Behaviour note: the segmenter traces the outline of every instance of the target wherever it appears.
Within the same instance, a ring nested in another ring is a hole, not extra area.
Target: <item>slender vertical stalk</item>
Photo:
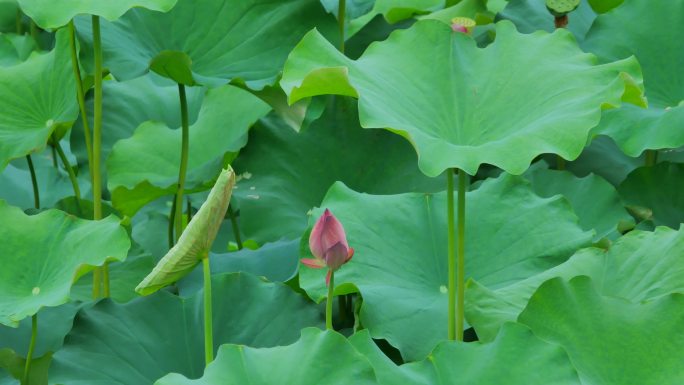
[[[183,193],[185,182],[187,169],[189,146],[189,128],[188,109],[185,88],[184,84],[178,84],[181,111],[182,131],[181,157],[178,181],[175,204],[175,215],[174,219],[175,223],[175,238],[177,241],[182,232]]]
[[[450,168],[447,171],[447,198],[448,248],[448,336],[448,340],[455,340],[456,336],[456,257],[455,236],[454,207],[454,185],[453,180],[454,174],[454,170]]]
[[[187,217],[187,223],[189,224],[192,219],[192,205],[190,200],[189,197],[186,197],[186,201],[187,205],[186,207]]]
[[[24,32],[23,27],[23,14],[21,10],[17,8],[16,17],[16,33],[19,35],[23,35]]]
[[[171,209],[169,214],[168,231],[168,245],[169,249],[171,249],[175,243],[174,233],[174,229],[176,209],[176,198],[174,194],[174,197],[172,201]]]
[[[93,154],[91,134],[85,104],[85,92],[82,81],[76,47],[76,32],[73,20],[69,21],[70,43],[72,66],[77,88],[77,101],[79,106],[84,134],[89,170],[91,181],[93,175],[92,160]]]
[[[211,275],[208,252],[202,257],[204,284],[204,320],[205,354],[205,364],[207,365],[213,361],[213,341],[212,318],[212,304],[211,281]]]
[[[649,167],[653,166],[657,163],[657,159],[658,151],[656,150],[646,150],[645,153],[645,166]]]
[[[34,207],[38,210],[40,207],[40,198],[38,186],[37,179],[34,166],[32,160],[31,155],[27,153],[26,157],[30,173],[32,183],[34,199]]]
[[[332,316],[333,310],[333,303],[334,297],[333,299],[334,285],[334,271],[330,270],[330,278],[328,286],[328,293],[326,301],[326,330],[333,330]]]
[[[31,364],[33,357],[36,342],[37,334],[37,323],[38,321],[37,314],[32,315],[32,330],[29,347],[28,353],[26,359],[22,381],[22,385],[29,385],[29,376]]]
[[[238,249],[238,250],[242,250],[243,248],[243,244],[241,238],[239,226],[236,215],[232,208],[232,205],[228,205],[228,214],[230,218],[234,235]]]
[[[102,279],[103,269],[100,267],[96,267],[93,271],[93,280],[92,295],[94,299],[97,299],[101,297],[102,293]]]
[[[339,51],[344,54],[345,48],[345,28],[346,6],[346,0],[338,0],[338,25],[340,36],[341,41],[340,42]]]
[[[465,277],[465,217],[466,189],[468,176],[461,168],[458,171],[458,225],[457,262],[457,298],[456,333],[456,340],[463,341],[464,325],[464,299]]]
[[[73,169],[68,160],[58,140],[53,136],[53,145],[56,150],[59,157],[64,167],[67,172],[73,188],[79,211],[80,209],[81,199],[81,195],[80,190],[76,176]]]
[[[92,16],[92,25],[95,69],[94,70],[94,106],[92,163],[93,217],[94,221],[102,219],[102,192],[101,169],[100,163],[101,159],[101,151],[102,123],[103,107],[102,103],[103,99],[102,81],[103,61],[100,27],[100,20],[99,16]],[[103,283],[103,279],[109,275],[105,272],[108,268],[106,261],[103,266],[97,268],[94,274],[93,291],[94,295],[100,292],[99,288]],[[108,282],[103,285],[108,288]],[[98,269],[100,274],[96,274]]]
[[[33,20],[31,20],[30,25],[30,34],[36,43],[36,45],[40,50],[39,31],[38,27]]]

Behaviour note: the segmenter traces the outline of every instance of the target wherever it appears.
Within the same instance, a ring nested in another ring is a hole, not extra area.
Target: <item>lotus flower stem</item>
[[[328,287],[328,293],[326,303],[326,329],[333,330],[332,316],[333,308],[333,303],[334,297],[333,299],[334,285],[334,271],[330,270],[330,277]]]
[[[30,173],[32,183],[34,199],[34,206],[36,209],[40,209],[40,198],[37,180],[34,166],[32,160],[31,155],[27,153],[26,157]]]
[[[175,242],[174,233],[175,215],[176,209],[175,204],[176,206],[176,198],[174,193],[174,195],[169,215],[168,229],[168,246],[170,250],[173,247]]]
[[[448,326],[448,340],[455,340],[456,336],[456,258],[455,235],[454,206],[454,185],[453,181],[454,175],[454,170],[450,167],[447,171],[447,214],[448,236]]]
[[[464,287],[465,273],[464,269],[465,229],[465,210],[466,190],[468,175],[462,170],[458,169],[458,235],[456,239],[456,230],[454,214],[454,169],[447,169],[447,202],[448,242],[448,339],[462,341],[464,328]]]
[[[59,157],[64,167],[67,172],[72,185],[73,190],[75,195],[78,210],[80,210],[81,195],[80,190],[76,176],[73,169],[68,160],[59,142],[53,134],[53,146],[56,150]]]
[[[459,182],[458,191],[458,220],[457,269],[457,298],[456,337],[457,341],[463,341],[464,327],[464,299],[465,277],[465,215],[466,192],[468,179],[468,175],[460,168],[458,171]]]
[[[213,340],[212,317],[212,304],[211,281],[211,275],[208,252],[202,257],[204,284],[204,320],[205,364],[208,365],[213,361]]]
[[[23,376],[21,383],[23,385],[29,385],[29,374],[32,360],[35,348],[36,341],[37,335],[37,326],[38,321],[37,314],[32,315],[32,329],[30,341],[29,348],[26,359]]]
[[[345,51],[345,28],[346,6],[346,0],[338,0],[338,24],[340,36],[340,42],[339,51],[344,54]]]
[[[175,240],[177,241],[182,232],[183,194],[187,170],[189,146],[189,129],[188,108],[185,87],[184,85],[179,83],[178,86],[180,102],[182,130],[181,157],[175,204],[175,213],[174,217],[175,227]]]
[[[85,105],[85,98],[84,91],[78,59],[76,47],[76,32],[73,20],[69,21],[70,43],[72,66],[77,87],[77,101],[79,106],[84,134],[89,170],[91,179],[93,175],[92,162],[92,142],[90,128],[88,121],[87,113]]]
[[[653,166],[657,163],[658,151],[656,150],[646,150],[645,153],[645,166],[649,167]]]
[[[22,11],[18,7],[16,14],[16,33],[19,35],[23,35],[24,31],[23,28],[23,15]]]
[[[243,244],[241,238],[239,226],[235,212],[233,210],[232,205],[228,205],[228,214],[230,218],[234,235],[236,242],[238,250],[242,250],[243,248]]]

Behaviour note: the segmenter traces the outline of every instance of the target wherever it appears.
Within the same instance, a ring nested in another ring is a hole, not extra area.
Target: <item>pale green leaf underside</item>
[[[482,163],[492,164],[514,174],[521,174],[536,156],[543,153],[555,153],[567,159],[577,158],[586,142],[590,129],[599,122],[602,107],[619,105],[627,87],[637,87],[640,77],[638,65],[634,59],[596,66],[596,58],[579,50],[570,32],[559,30],[551,34],[540,32],[529,35],[518,34],[511,22],[503,21],[497,24],[497,40],[486,48],[480,49],[470,37],[452,31],[448,24],[424,19],[407,30],[396,31],[385,41],[371,45],[359,59],[354,61],[343,56],[316,31],[308,33],[290,55],[286,64],[281,85],[289,96],[290,102],[320,94],[338,94],[358,97],[361,126],[368,128],[389,128],[407,138],[417,149],[420,169],[429,176],[436,176],[448,168],[458,167],[473,175]]]

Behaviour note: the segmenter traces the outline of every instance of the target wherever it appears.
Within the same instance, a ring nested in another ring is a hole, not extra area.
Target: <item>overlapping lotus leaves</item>
[[[318,0],[286,0],[274,2],[267,0],[211,0],[203,2],[199,8],[194,0],[179,0],[174,8],[168,13],[161,13],[143,9],[133,9],[114,22],[103,22],[102,27],[104,62],[117,79],[125,80],[140,76],[151,69],[181,84],[219,86],[235,79],[243,80],[250,88],[259,89],[274,83],[289,52],[307,31],[315,27],[325,30],[334,30],[334,19],[327,14]],[[77,24],[81,39],[91,43],[92,38],[90,21],[82,20]]]
[[[171,130],[164,123],[151,121],[139,125],[132,137],[121,140],[115,144],[107,161],[108,187],[111,192],[114,207],[125,215],[131,216],[146,204],[162,196],[175,194],[177,187],[178,167],[180,163],[181,129]],[[228,85],[207,91],[195,125],[190,125],[188,168],[186,186],[187,191],[201,190],[216,177],[226,158],[230,159],[247,143],[247,131],[254,122],[269,111],[268,105],[248,92]]]
[[[614,186],[599,176],[591,174],[579,179],[570,172],[546,169],[538,169],[525,174],[526,178],[531,181],[533,190],[541,197],[549,197],[560,194],[568,199],[579,218],[579,224],[585,230],[595,230],[596,234],[593,240],[598,241],[605,237],[611,239],[621,236],[619,228],[626,229],[634,227],[634,220],[625,209],[623,203]]]
[[[35,41],[30,35],[0,34],[0,66],[10,66],[18,64],[26,60],[36,47]]]
[[[75,83],[72,72],[69,56],[68,36],[66,31],[59,31],[57,35],[56,48],[47,54],[37,54],[20,64],[9,67],[0,67],[0,108],[3,112],[3,118],[0,122],[0,172],[4,169],[11,159],[18,158],[44,147],[53,130],[69,128],[78,115],[75,93]]]
[[[148,385],[168,373],[175,372],[194,378],[201,376],[204,370],[203,337],[203,291],[184,299],[163,290],[151,296],[139,298],[126,304],[118,304],[110,300],[101,301],[91,308],[83,310],[77,315],[72,331],[66,337],[64,347],[55,355],[50,371],[51,383],[70,384],[76,379],[86,379],[90,383],[106,385],[124,384],[129,385]],[[297,340],[301,328],[321,325],[318,309],[283,284],[265,282],[248,274],[227,274],[212,277],[213,304],[214,346],[226,343],[246,344],[255,347],[268,347],[288,344]]]
[[[664,162],[651,167],[642,167],[635,170],[618,186],[618,192],[628,205],[644,207],[652,211],[652,216],[645,219],[651,219],[657,225],[664,225],[677,229],[684,220],[684,196],[681,192],[684,187],[684,164]]]
[[[27,15],[39,26],[44,29],[52,29],[61,27],[65,25],[76,16],[80,14],[86,14],[100,16],[108,20],[114,20],[120,17],[127,11],[132,8],[141,7],[157,11],[166,12],[173,8],[177,0],[118,0],[114,1],[108,0],[62,0],[57,7],[53,0],[17,0],[23,12]]]
[[[152,256],[144,254],[140,255],[130,255],[122,262],[110,263],[108,266],[110,277],[110,298],[119,303],[125,303],[140,296],[135,290],[136,286],[143,280],[156,265],[159,259]],[[85,302],[92,300],[92,287],[93,279],[92,274],[87,274],[80,278],[72,287],[71,296],[72,300],[77,300]],[[167,242],[162,245],[167,248]]]
[[[18,208],[10,206],[4,201],[0,201],[0,223],[12,223],[0,232],[0,252],[4,268],[0,270],[0,323],[10,326],[16,326],[21,320],[38,312],[42,307],[59,305],[68,301],[70,289],[73,281],[85,271],[85,266],[98,266],[111,259],[124,260],[131,242],[116,218],[111,216],[98,222],[82,220],[57,210],[48,210],[33,216],[26,215]]]
[[[486,0],[462,0],[456,4],[435,12],[420,16],[417,18],[422,20],[429,19],[439,20],[449,24],[451,24],[454,17],[464,17],[480,23],[489,23],[492,21],[493,17],[489,11],[488,6],[492,4]]]
[[[405,364],[398,367],[379,350],[366,331],[359,332],[350,337],[350,342],[369,359],[377,375],[379,384],[384,385],[406,384],[419,385],[448,385],[456,383],[463,384],[496,385],[504,384],[513,385],[551,384],[564,385],[580,385],[579,378],[566,352],[559,346],[545,342],[537,337],[525,326],[509,322],[504,326],[494,342],[484,344],[480,343],[444,342],[438,345],[428,358],[419,362]]]
[[[229,165],[219,175],[207,199],[185,229],[176,243],[158,263],[149,275],[136,287],[136,291],[142,295],[147,295],[177,281],[186,275],[204,258],[208,258],[209,251],[227,211],[235,181],[235,174]]]
[[[341,100],[327,109],[323,117],[308,129],[297,134],[273,115],[261,120],[251,132],[249,142],[234,163],[237,173],[249,176],[241,179],[234,193],[240,208],[240,229],[247,239],[253,239],[259,242],[274,241],[284,237],[291,239],[299,238],[307,226],[307,213],[311,207],[318,205],[331,185],[336,181],[342,181],[354,190],[377,194],[388,194],[412,191],[425,191],[434,192],[443,189],[443,182],[424,176],[416,166],[416,157],[409,144],[392,134],[381,130],[364,130],[359,127],[356,106],[345,100]],[[265,221],[279,226],[264,226]]]
[[[684,65],[684,53],[679,42],[684,34],[684,0],[675,0],[667,2],[654,4],[637,1],[627,2],[610,12],[599,16],[589,32],[583,46],[586,50],[596,53],[602,61],[610,61],[635,55],[643,69],[644,83],[649,103],[649,109],[623,108],[609,113],[594,130],[596,134],[610,135],[627,154],[635,156],[647,149],[674,148],[684,145],[684,134],[681,129],[684,124],[684,108],[681,104],[684,100],[684,75],[681,70]],[[669,107],[672,111],[663,111]]]
[[[25,358],[18,356],[15,352],[10,349],[0,349],[0,385],[16,385],[21,383],[18,380],[22,379],[24,373],[26,362]],[[51,354],[49,353],[41,357],[33,358],[29,373],[29,380],[28,385],[37,385],[46,384],[48,380],[48,370],[51,360]]]
[[[544,0],[509,0],[505,8],[499,15],[499,17],[512,21],[520,32],[527,33],[531,33],[541,29],[549,32],[555,31],[554,16],[550,14],[546,7]],[[566,28],[571,31],[578,41],[582,41],[589,30],[592,23],[596,17],[596,13],[593,11],[588,2],[581,1],[579,7],[568,15],[568,24]]]
[[[360,319],[374,338],[383,338],[399,349],[406,360],[423,359],[440,340],[446,339],[447,308],[446,211],[445,193],[431,194],[370,195],[357,193],[338,182],[330,190],[318,209],[313,211],[312,218],[317,218],[324,208],[329,208],[344,225],[349,245],[355,249],[354,259],[336,272],[336,294],[358,290],[364,298]],[[497,288],[504,287],[537,274],[562,262],[578,248],[588,244],[594,235],[579,228],[576,217],[566,200],[559,196],[546,199],[538,198],[522,178],[504,175],[496,179],[484,182],[477,190],[467,193],[466,221],[466,277],[471,277]],[[324,271],[300,267],[300,284],[316,302],[326,297]],[[302,254],[309,253],[304,246]]]
[[[220,347],[216,358],[207,368],[203,376],[195,381],[178,374],[170,374],[157,381],[154,385],[267,385],[276,383],[304,385],[342,385],[352,383],[360,385],[372,385],[377,383],[373,370],[367,360],[341,335],[333,331],[323,331],[312,328],[302,330],[300,339],[292,345],[263,349],[229,344]]]
[[[625,179],[630,172],[644,164],[644,157],[634,158],[625,155],[611,138],[606,136],[597,136],[591,142],[583,151],[579,158],[574,161],[567,164],[567,169],[577,175],[585,176],[592,172],[602,177],[616,187]]]
[[[560,30],[550,34],[539,32],[529,35],[519,34],[511,22],[497,22],[496,42],[483,49],[477,48],[475,41],[467,35],[453,32],[449,26],[441,22],[424,20],[406,30],[394,32],[386,41],[374,44],[355,62],[339,54],[317,31],[310,32],[292,52],[286,64],[281,84],[292,102],[311,96],[329,93],[359,97],[360,123],[365,128],[387,128],[407,138],[417,149],[421,171],[434,177],[449,167],[458,167],[473,175],[482,163],[492,164],[511,173],[520,174],[528,167],[532,159],[542,153],[556,153],[567,159],[577,158],[585,144],[589,131],[600,120],[601,106],[618,106],[624,93],[636,102],[641,99],[634,90],[639,79],[638,63],[633,59],[597,66],[594,57],[579,50],[570,32]]]
[[[588,2],[594,11],[598,13],[605,13],[622,4],[625,0],[588,0]]]
[[[633,231],[618,239],[608,252],[594,248],[581,250],[564,263],[527,279],[504,288],[488,288],[476,282],[469,282],[466,291],[466,317],[469,323],[474,326],[480,340],[492,340],[504,322],[515,320],[523,309],[534,292],[543,282],[556,277],[567,279],[582,275],[591,277],[600,294],[608,296],[618,297],[634,302],[648,301],[673,293],[684,293],[684,260],[680,257],[684,251],[684,230],[677,231],[664,227],[657,227],[655,232]]]
[[[681,365],[681,353],[684,348],[684,335],[681,326],[684,321],[684,294],[667,295],[647,302],[633,303],[617,298],[599,295],[589,277],[576,277],[568,282],[558,278],[545,282],[534,295],[519,320],[530,327],[534,334],[547,341],[561,345],[566,350],[579,374],[582,384],[592,385],[615,384],[628,384],[651,385],[684,383],[684,370]]]

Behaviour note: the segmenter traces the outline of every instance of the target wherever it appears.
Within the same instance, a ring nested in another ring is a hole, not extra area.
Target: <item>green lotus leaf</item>
[[[221,346],[215,359],[207,368],[203,376],[195,381],[178,374],[170,374],[158,380],[154,385],[266,385],[275,383],[305,385],[338,385],[347,384],[370,385],[377,384],[374,372],[367,360],[341,335],[333,331],[323,331],[312,328],[303,329],[300,339],[292,345],[261,349],[230,344]]]
[[[684,164],[664,162],[652,167],[641,167],[631,172],[618,188],[618,192],[627,205],[645,207],[652,211],[652,220],[657,225],[664,225],[674,228],[679,228],[684,219],[684,196],[680,193],[684,187]]]
[[[20,385],[19,381],[23,376],[26,363],[26,360],[16,354],[10,349],[0,349],[0,385]],[[47,384],[48,378],[48,369],[51,362],[52,354],[49,353],[41,357],[33,358],[29,374],[29,379],[27,385],[40,385]]]
[[[86,266],[99,266],[107,260],[123,260],[131,243],[125,231],[120,225],[117,218],[110,216],[100,221],[90,221],[82,220],[57,210],[48,210],[33,216],[26,215],[18,208],[10,206],[4,201],[0,201],[0,222],[10,224],[0,234],[0,254],[3,259],[2,265],[7,267],[0,270],[0,323],[14,327],[23,319],[36,313],[43,307],[60,305],[68,301],[71,285]]]
[[[180,163],[181,129],[171,130],[162,122],[146,122],[138,127],[132,137],[121,140],[115,144],[107,161],[108,188],[112,193],[113,206],[123,214],[131,216],[146,204],[162,196],[175,194],[177,188],[178,168]],[[269,111],[268,105],[256,97],[239,88],[228,85],[207,91],[195,124],[191,125],[189,135],[189,153],[186,186],[187,191],[203,190],[216,176],[223,164],[226,157],[234,156],[247,142],[247,131],[254,122]]]
[[[583,384],[631,384],[648,385],[675,384],[684,382],[684,371],[680,365],[681,352],[684,347],[684,333],[680,330],[684,319],[684,294],[669,295],[644,303],[631,303],[624,300],[600,295],[588,277],[578,277],[566,282],[559,278],[545,282],[532,297],[526,309],[519,317],[519,321],[529,326],[536,335],[545,340],[562,346],[567,352],[581,379]],[[654,341],[661,341],[654,350]]]
[[[684,75],[681,70],[684,65],[684,54],[679,43],[684,30],[684,0],[674,0],[669,2],[653,4],[639,1],[626,2],[612,11],[599,16],[589,32],[583,45],[586,50],[596,53],[602,61],[610,61],[634,55],[642,66],[645,88],[649,103],[649,109],[621,108],[606,115],[593,133],[611,136],[628,155],[635,156],[647,149],[674,148],[684,145],[684,134],[681,129],[684,124],[684,107],[678,105],[684,101]]]
[[[125,303],[140,296],[135,290],[136,286],[152,271],[159,259],[147,254],[135,255],[129,254],[125,261],[121,262],[110,263],[108,267],[110,276],[110,298],[119,303]],[[92,288],[93,278],[91,272],[80,278],[73,286],[71,292],[71,298],[75,300],[88,301],[92,300]],[[168,245],[163,244],[164,248]]]
[[[193,378],[201,377],[204,369],[203,320],[203,291],[199,292],[190,297],[179,297],[164,290],[150,296],[139,298],[125,304],[118,304],[110,300],[101,301],[91,308],[82,310],[76,317],[72,331],[67,335],[63,348],[56,353],[50,370],[51,384],[72,384],[77,379],[104,385],[148,385],[168,373],[175,372]],[[298,339],[300,329],[310,326],[320,327],[321,318],[317,308],[283,284],[266,282],[248,274],[237,273],[212,277],[213,304],[214,346],[229,343],[243,344],[255,347],[269,347],[290,344]]]
[[[35,41],[31,36],[27,35],[4,34],[0,34],[0,66],[10,66],[18,64],[26,60],[36,47]]]
[[[235,183],[235,174],[230,166],[219,174],[219,176],[207,199],[185,229],[176,243],[159,262],[148,276],[135,288],[140,295],[148,295],[170,284],[174,283],[189,273],[204,258],[208,258],[208,253],[222,223],[229,205],[233,187]]]
[[[313,211],[311,223],[320,216],[324,208],[330,209],[344,226],[349,244],[355,251],[354,258],[335,273],[336,294],[358,290],[363,297],[360,320],[374,338],[383,338],[399,349],[406,360],[422,359],[442,340],[447,338],[447,258],[446,194],[367,195],[355,192],[338,182],[330,190],[318,209]],[[594,235],[579,228],[576,217],[567,201],[559,196],[543,199],[533,193],[528,183],[521,178],[503,174],[500,178],[485,181],[477,190],[467,192],[466,221],[466,256],[465,275],[497,288],[505,287],[564,262],[577,248],[588,245]],[[316,302],[326,297],[325,271],[301,267],[300,284]],[[304,256],[310,253],[306,244],[300,253]]]
[[[627,176],[631,172],[644,164],[644,157],[634,158],[625,155],[611,138],[606,136],[596,136],[576,160],[567,164],[567,169],[579,176],[585,176],[592,173],[602,177],[615,186],[618,186]]]
[[[543,0],[509,0],[505,8],[498,16],[511,21],[515,24],[518,31],[525,33],[530,33],[540,30],[551,32],[555,31],[554,17],[550,15]],[[577,9],[568,15],[568,24],[566,28],[571,31],[578,41],[583,41],[592,23],[596,17],[596,13],[592,9],[586,1],[582,1]]]
[[[469,18],[479,23],[486,23],[491,22],[491,17],[488,13],[488,1],[484,0],[462,0],[456,4],[443,9],[424,15],[418,17],[419,20],[430,19],[439,20],[450,25],[452,24],[452,19],[458,17],[464,17]]]
[[[492,340],[504,322],[515,320],[526,305],[532,295],[543,282],[556,277],[567,279],[582,275],[591,277],[601,295],[618,297],[634,302],[650,301],[656,298],[673,293],[684,293],[684,261],[681,257],[684,247],[684,231],[677,231],[664,227],[657,227],[654,232],[640,231],[633,231],[618,239],[607,252],[593,248],[581,250],[564,263],[556,267],[504,288],[489,288],[477,282],[469,282],[466,291],[466,317],[470,324],[474,326],[480,340]]]
[[[617,227],[628,229],[634,227],[634,220],[624,208],[624,204],[616,191],[615,187],[599,176],[591,174],[579,179],[570,172],[545,169],[538,169],[525,174],[526,178],[531,181],[534,192],[542,197],[550,197],[557,194],[561,194],[569,200],[579,218],[579,224],[585,230],[596,230],[594,241],[598,241],[604,238],[613,239],[621,235]]]
[[[549,384],[566,385],[580,385],[579,378],[565,351],[559,346],[545,342],[534,335],[527,327],[514,323],[507,323],[495,340],[490,343],[467,343],[443,342],[423,361],[405,364],[398,367],[378,349],[365,330],[350,336],[350,342],[369,359],[374,368],[380,384],[385,385],[405,384],[420,385],[447,385],[456,383],[463,384],[496,385],[504,384],[515,385]]]
[[[272,115],[260,121],[250,133],[249,143],[234,162],[235,171],[244,176],[237,184],[234,196],[240,207],[239,225],[246,239],[253,239],[261,243],[278,240],[282,237],[290,239],[299,238],[307,226],[307,212],[313,207],[318,205],[331,185],[336,181],[342,181],[354,190],[378,194],[387,194],[415,191],[435,192],[443,189],[444,183],[433,178],[427,178],[416,168],[416,157],[409,144],[395,135],[381,130],[364,130],[359,127],[355,103],[339,99],[334,105],[328,108],[321,119],[313,123],[310,128],[298,134],[286,126],[283,121]],[[264,223],[278,223],[278,226],[264,226]],[[354,145],[340,145],[346,143]]]
[[[17,13],[19,9],[18,5],[15,0],[0,0],[0,32],[16,32],[17,18]]]
[[[328,15],[318,0],[286,0],[274,2],[267,0],[207,0],[199,8],[194,0],[178,0],[176,5],[169,13],[161,13],[143,9],[133,9],[114,22],[102,22],[104,64],[117,79],[124,80],[139,77],[151,69],[179,83],[188,85],[197,84],[219,86],[236,79],[243,81],[249,88],[258,89],[273,84],[279,75],[287,55],[306,32],[315,27],[331,32],[336,30],[334,19]],[[83,19],[77,22],[80,37],[87,46],[92,44],[91,21]],[[165,70],[160,70],[159,63],[164,63]]]
[[[86,14],[100,16],[111,21],[117,19],[129,10],[136,7],[143,7],[152,10],[163,12],[169,11],[175,4],[177,0],[118,0],[114,1],[106,0],[72,0],[62,1],[57,7],[52,0],[17,0],[23,12],[27,15],[39,26],[44,29],[52,29],[61,27],[65,25],[76,16],[80,14]]]
[[[0,109],[4,112],[0,125],[0,171],[4,169],[10,160],[20,157],[43,148],[53,131],[61,127],[70,127],[78,115],[75,93],[75,83],[70,62],[67,31],[59,31],[57,35],[56,48],[49,53],[37,54],[20,64],[9,67],[0,67]]]
[[[605,13],[622,4],[625,0],[588,0],[588,2],[591,6],[594,11],[598,13]]]
[[[582,52],[569,32],[560,29],[552,34],[540,32],[529,35],[519,34],[509,21],[497,22],[496,41],[482,50],[470,36],[454,32],[442,22],[426,20],[418,22],[408,29],[394,32],[386,41],[373,45],[356,62],[344,57],[316,31],[310,32],[292,52],[286,64],[281,85],[293,102],[303,98],[329,93],[359,97],[360,124],[366,128],[388,128],[409,140],[417,150],[421,170],[429,176],[437,176],[447,168],[458,167],[473,175],[482,163],[492,164],[511,173],[520,174],[528,167],[533,158],[542,153],[555,153],[567,159],[577,158],[586,142],[590,129],[598,123],[602,106],[618,106],[624,93],[638,85],[639,71],[636,61],[631,59],[605,65],[595,65],[595,58]],[[418,96],[408,98],[396,95]]]

